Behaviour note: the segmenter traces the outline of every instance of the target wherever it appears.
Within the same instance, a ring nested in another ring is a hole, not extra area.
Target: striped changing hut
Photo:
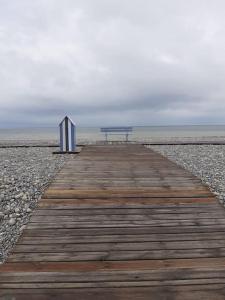
[[[60,129],[60,151],[63,152],[74,152],[76,148],[75,137],[75,125],[72,121],[68,116],[66,116],[59,125]]]

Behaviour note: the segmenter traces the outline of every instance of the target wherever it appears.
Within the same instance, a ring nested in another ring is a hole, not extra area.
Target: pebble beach
[[[47,147],[30,147],[28,148],[0,148],[0,232],[0,262],[3,262],[24,229],[26,224],[29,220],[30,216],[43,192],[59,169],[60,169],[66,160],[66,156],[60,155],[53,155],[52,153],[54,149]]]

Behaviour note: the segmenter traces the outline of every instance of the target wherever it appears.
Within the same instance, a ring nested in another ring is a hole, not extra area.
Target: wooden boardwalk
[[[225,211],[219,204],[207,187],[203,186],[200,180],[160,155],[140,145],[88,146],[77,156],[72,156],[46,191],[30,221],[6,263],[0,267],[0,299],[11,300],[77,299],[82,300],[165,300],[200,300],[225,299]]]

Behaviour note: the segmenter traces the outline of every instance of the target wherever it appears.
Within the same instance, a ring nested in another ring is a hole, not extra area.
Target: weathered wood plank
[[[196,285],[219,284],[224,284],[225,277],[221,278],[200,279],[182,280],[171,280],[139,281],[113,281],[97,282],[99,281],[91,282],[69,282],[71,281],[63,282],[48,282],[28,283],[30,282],[22,283],[1,283],[1,288],[4,289],[44,289],[50,288],[54,289],[65,288],[69,289],[74,288],[109,288],[114,287],[112,288],[131,287],[143,287],[158,286],[162,287],[165,286],[192,285]]]
[[[129,260],[164,259],[170,259],[174,258],[178,259],[183,258],[218,258],[225,257],[225,248],[211,248],[205,249],[199,248],[197,249],[179,249],[173,250],[169,249],[159,250],[147,250],[131,251],[127,250],[123,251],[100,251],[96,252],[92,251],[88,252],[81,251],[81,252],[75,251],[77,252],[38,252],[32,253],[28,252],[12,253],[8,259],[9,262],[45,262],[50,261],[55,262],[60,261],[64,262],[69,261],[106,261]]]
[[[62,244],[71,243],[77,244],[84,243],[92,244],[91,243],[113,242],[115,243],[124,242],[132,242],[149,241],[153,242],[162,241],[195,241],[208,240],[212,242],[214,240],[225,240],[225,232],[201,233],[189,233],[163,234],[143,234],[140,230],[140,234],[133,234],[125,235],[127,234],[113,235],[78,235],[64,234],[62,237],[62,233],[55,236],[52,231],[52,235],[43,236],[35,234],[37,233],[33,231],[33,235],[28,236],[24,235],[21,237],[17,243],[17,245],[28,245],[53,244],[51,245],[60,243]]]
[[[35,283],[65,283],[69,282],[85,284],[87,283],[103,283],[116,282],[120,281],[125,283],[131,281],[139,285],[144,281],[148,281],[149,285],[155,285],[156,281],[164,281],[164,282],[173,280],[173,285],[176,285],[176,281],[183,281],[187,284],[194,280],[201,279],[202,281],[210,279],[214,280],[221,279],[225,279],[225,267],[219,268],[213,267],[215,268],[199,268],[201,269],[193,268],[183,269],[149,270],[135,270],[123,271],[119,270],[111,271],[100,271],[78,272],[80,271],[64,272],[16,272],[12,274],[7,272],[0,274],[0,284],[10,284],[12,288],[17,288],[17,285],[26,282],[26,284]]]
[[[176,227],[178,226],[164,227],[159,226],[151,227],[144,226],[137,227],[133,227],[131,232],[131,228],[123,227],[93,228],[80,228],[60,229],[54,230],[56,229],[44,229],[46,228],[40,229],[41,228],[29,229],[27,227],[23,233],[23,236],[60,236],[60,237],[68,235],[77,235],[81,236],[86,235],[90,235],[109,234],[113,235],[117,234],[122,235],[131,234],[154,234],[152,233],[159,234],[167,233],[169,234],[174,233],[178,234],[193,233],[209,233],[220,232],[225,233],[225,225],[212,225],[200,226],[197,225],[193,226],[188,226]]]
[[[158,299],[163,300],[167,300],[169,295],[174,300],[191,300],[196,299],[213,300],[211,299],[224,300],[225,295],[224,288],[224,284],[210,284],[204,285],[190,285],[150,287],[140,287],[118,288],[97,288],[75,289],[74,288],[68,289],[4,289],[4,291],[0,290],[0,295],[5,297],[16,296],[16,300],[44,300],[49,299],[62,300],[60,299],[69,300],[79,299],[86,300],[92,300],[94,299],[103,300],[107,299],[112,300],[118,299],[123,300],[144,300],[142,299],[154,300]]]
[[[136,220],[132,221],[97,221],[83,222],[79,221],[75,222],[69,222],[65,221],[57,222],[48,222],[36,223],[30,222],[27,226],[28,229],[33,229],[38,228],[42,229],[46,228],[53,228],[57,229],[61,228],[85,228],[114,227],[112,228],[119,227],[128,227],[132,228],[142,226],[163,226],[167,227],[170,226],[192,226],[196,225],[200,226],[215,225],[225,225],[225,219],[199,219],[195,220],[156,220],[140,221]]]
[[[114,271],[119,270],[123,271],[144,270],[156,270],[160,269],[164,270],[171,269],[206,268],[224,268],[225,264],[225,257],[217,258],[203,258],[198,258],[179,259],[145,260],[134,260],[112,261],[104,261],[78,262],[63,262],[59,261],[55,262],[9,262],[1,266],[1,271],[14,273],[15,272],[63,272],[82,271],[86,272],[93,271],[105,271],[110,270]]]
[[[98,207],[105,208],[103,207],[120,208],[118,207],[125,208],[139,208],[137,207],[146,208],[158,208],[163,206],[166,207],[172,207],[176,208],[177,206],[192,207],[200,207],[210,205],[213,210],[216,206],[218,208],[218,204],[216,205],[216,201],[214,197],[206,198],[196,198],[192,197],[188,198],[163,198],[165,199],[159,198],[134,198],[136,197],[130,198],[103,198],[97,197],[99,198],[91,198],[87,199],[82,197],[79,199],[75,198],[67,199],[63,199],[65,198],[59,199],[55,198],[49,199],[44,199],[39,202],[39,208],[70,209],[74,209],[74,207],[79,208],[89,208]]]
[[[210,207],[204,207],[204,211],[202,211],[202,207],[176,207],[166,208],[162,207],[158,208],[128,208],[124,207],[100,209],[96,208],[88,209],[82,208],[84,209],[77,209],[76,207],[72,209],[59,209],[61,210],[53,209],[36,209],[32,216],[66,216],[101,215],[145,215],[152,216],[150,215],[169,214],[173,214],[174,216],[178,215],[191,214],[198,214],[200,215],[207,214],[210,216],[217,214],[224,216],[223,209],[222,211],[220,206],[219,208],[216,204],[214,207],[208,206]]]
[[[93,243],[89,244],[85,243],[84,244],[80,243],[61,244],[57,244],[57,252],[78,251],[91,251],[95,252],[100,251],[134,251],[139,250],[144,251],[148,250],[175,249],[200,249],[205,248],[203,249],[214,248],[212,249],[221,248],[225,248],[225,239],[223,240],[215,240],[212,242],[207,240],[193,241],[182,241],[182,243],[179,241],[172,241],[146,242],[148,241],[140,242],[122,242],[118,243],[112,242],[104,243]],[[41,244],[37,245],[19,245],[21,244],[15,246],[13,253],[22,252],[56,252],[56,244],[50,245]]]
[[[30,222],[35,223],[46,222],[47,219],[48,222],[77,222],[106,221],[147,221],[174,220],[185,220],[208,219],[208,220],[213,219],[224,219],[224,215],[223,212],[210,213],[204,212],[205,213],[173,214],[165,214],[167,213],[161,214],[106,214],[105,215],[103,211],[102,214],[94,215],[96,214],[81,215],[75,214],[77,215],[50,215],[46,218],[46,216],[37,216],[35,215],[31,217]]]
[[[179,188],[174,189],[170,189],[164,188],[152,190],[150,189],[142,189],[132,188],[126,189],[128,188],[114,190],[105,188],[105,190],[95,189],[96,190],[90,189],[82,190],[74,189],[76,190],[63,189],[50,189],[45,192],[44,197],[50,199],[54,198],[71,199],[76,198],[83,197],[87,198],[91,193],[92,198],[107,197],[117,197],[121,198],[122,197],[130,198],[145,197],[151,198],[161,197],[159,198],[184,197],[182,198],[189,197],[193,198],[200,197],[208,197],[212,196],[211,192],[203,188],[199,189],[182,189],[184,188],[178,189]]]
[[[225,225],[212,225],[200,226],[196,225],[194,226],[187,226],[179,227],[175,226],[167,227],[163,227],[159,226],[151,227],[143,226],[130,228],[128,227],[118,227],[120,228],[115,227],[101,228],[103,227],[95,228],[84,228],[56,229],[58,230],[52,229],[40,228],[30,229],[26,228],[23,233],[23,236],[35,236],[44,237],[50,235],[54,237],[59,236],[59,237],[70,236],[81,236],[90,235],[94,236],[99,235],[120,235],[133,234],[137,235],[146,234],[158,234],[156,235],[168,233],[169,234],[173,233],[177,234],[196,233],[223,233],[224,235],[225,229]]]

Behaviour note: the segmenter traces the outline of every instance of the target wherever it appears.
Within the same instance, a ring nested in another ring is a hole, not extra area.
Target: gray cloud
[[[145,125],[207,123],[225,123],[225,21],[224,17],[225,3],[221,0],[188,1],[184,0],[131,0],[111,0],[79,0],[16,0],[12,1],[0,0],[0,126],[14,125],[54,125],[64,114],[68,114],[81,125],[124,124]]]

